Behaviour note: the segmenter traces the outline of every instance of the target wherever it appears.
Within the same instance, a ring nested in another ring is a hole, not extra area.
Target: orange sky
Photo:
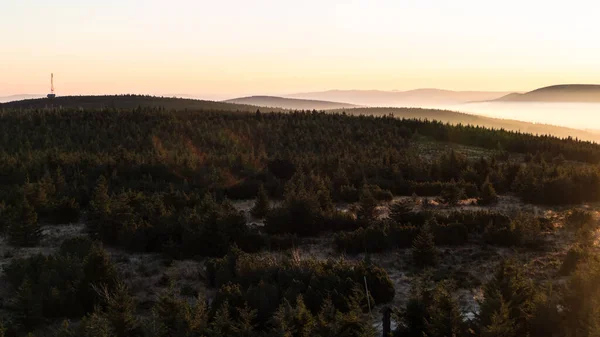
[[[512,0],[492,4],[474,0],[418,0],[397,1],[307,0],[302,2],[259,0],[251,2],[238,0],[209,1],[174,0],[169,2],[152,0],[85,2],[70,0],[5,0],[1,2],[0,39],[0,95],[48,92],[49,72],[55,72],[57,94],[147,93],[152,94],[185,94],[219,98],[257,94],[277,94],[334,89],[363,89],[402,90],[427,87],[461,90],[525,91],[557,83],[600,83],[600,44],[596,43],[600,30],[595,17],[600,10],[600,3],[575,0],[567,3],[546,1],[542,7],[534,3]]]

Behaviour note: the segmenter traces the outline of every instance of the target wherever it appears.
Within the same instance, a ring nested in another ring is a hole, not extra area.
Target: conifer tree
[[[390,208],[390,212],[389,217],[391,219],[395,222],[399,224],[403,224],[406,220],[406,215],[412,212],[414,204],[407,202],[398,202],[393,204]]]
[[[480,189],[480,198],[478,199],[478,203],[482,205],[488,205],[496,203],[498,200],[498,196],[495,189],[494,190],[493,184],[489,181],[489,177],[482,185]]]
[[[360,199],[359,208],[357,214],[357,218],[362,221],[370,222],[376,219],[377,213],[377,201],[369,190],[364,187]]]
[[[251,210],[252,216],[256,218],[263,218],[266,216],[270,209],[269,199],[268,194],[266,190],[262,184],[258,191],[257,197],[254,206]]]
[[[108,184],[106,179],[104,176],[100,176],[97,180],[96,184],[90,204],[91,210],[95,217],[103,218],[110,213],[110,197],[108,193]]]
[[[451,180],[448,186],[446,186],[442,192],[441,196],[442,200],[452,206],[456,205],[465,195],[464,189],[463,189],[453,180]]]
[[[237,309],[238,314],[238,318],[234,327],[234,331],[237,337],[253,337],[257,335],[256,330],[256,325],[255,321],[257,316],[257,311],[249,308],[247,304],[246,305]]]
[[[116,337],[131,337],[136,335],[139,328],[137,319],[134,314],[135,306],[134,300],[128,292],[128,289],[124,283],[119,283],[112,293],[105,287],[103,291],[104,299],[106,303],[106,316],[114,332]]]
[[[484,327],[483,328],[481,336],[484,337],[516,337],[517,335],[515,329],[515,322],[511,319],[509,306],[505,301],[501,301],[500,305],[497,311],[492,314],[490,324]]]
[[[41,239],[42,235],[42,229],[38,222],[37,214],[34,209],[29,203],[26,198],[23,198],[22,202],[19,208],[19,214],[12,222],[9,229],[9,240],[11,244],[23,247],[32,247],[37,245]]]
[[[433,266],[437,263],[438,255],[438,251],[435,245],[434,237],[429,224],[425,224],[413,242],[412,254],[413,262],[417,267],[422,268]]]
[[[224,301],[221,306],[216,312],[214,318],[209,327],[207,337],[237,337],[234,327],[234,322],[231,317],[229,311],[230,306],[228,301]]]

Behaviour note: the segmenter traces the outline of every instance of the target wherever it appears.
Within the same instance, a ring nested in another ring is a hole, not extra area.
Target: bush
[[[509,224],[498,226],[496,226],[491,223],[487,226],[484,235],[485,241],[490,244],[502,246],[538,246],[541,242],[540,234],[541,226],[538,219],[530,215],[522,214],[522,213],[513,218]]]
[[[570,230],[574,231],[583,230],[589,229],[593,223],[594,219],[593,215],[591,212],[579,209],[574,209],[567,215],[565,223],[566,223],[566,227]]]
[[[578,265],[586,259],[590,255],[586,248],[579,245],[576,246],[571,248],[567,253],[559,272],[559,275],[566,276],[571,274],[577,269]]]
[[[100,302],[99,293],[95,291],[93,287],[111,289],[116,283],[116,275],[113,267],[103,249],[96,245],[90,245],[86,239],[73,239],[65,242],[58,253],[50,256],[37,255],[24,259],[15,259],[5,267],[6,277],[11,287],[15,290],[12,301],[20,324],[40,324],[43,318],[51,318],[70,317],[79,318],[83,315],[92,311]]]
[[[469,236],[467,227],[465,225],[458,223],[453,223],[445,225],[436,225],[432,226],[433,233],[435,240],[435,245],[463,245],[467,243]]]
[[[78,222],[80,219],[80,206],[74,198],[63,198],[51,209],[49,220],[56,224],[65,224]]]
[[[375,303],[386,303],[392,300],[395,293],[393,284],[385,270],[363,262],[356,263],[339,260],[322,261],[310,259],[305,260],[296,258],[275,259],[271,257],[258,257],[233,250],[225,257],[207,261],[207,282],[220,289],[215,300],[219,303],[247,302],[252,308],[257,310],[258,317],[265,319],[272,316],[274,311],[283,300],[293,301],[301,294],[309,310],[316,314],[329,296],[337,311],[346,312],[352,308],[351,300],[356,289],[364,289],[364,277],[366,277],[368,286]]]
[[[336,234],[334,238],[334,243],[338,251],[354,254],[369,252],[369,253],[385,251],[396,248],[405,248],[410,247],[418,231],[416,227],[401,225],[397,225],[393,223],[380,223],[364,228],[360,228],[353,232],[341,233]]]

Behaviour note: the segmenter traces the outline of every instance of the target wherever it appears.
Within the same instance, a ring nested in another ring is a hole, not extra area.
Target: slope
[[[583,103],[600,102],[600,85],[569,84],[571,85],[557,85],[541,88],[522,94],[513,93],[495,100],[493,102],[579,102]]]
[[[336,90],[319,92],[292,94],[287,96],[292,98],[313,99],[331,101],[341,101],[359,105],[372,106],[422,106],[426,105],[431,106],[446,104],[458,104],[473,101],[491,100],[499,98],[509,94],[508,92],[465,91],[455,91],[436,89],[416,89],[418,90],[402,91],[359,90]]]
[[[253,96],[249,97],[245,97],[228,100],[224,102],[231,103],[260,106],[265,107],[272,107],[296,110],[327,110],[349,108],[357,107],[356,105],[345,103],[327,101],[313,100],[298,99],[269,96]]]
[[[168,110],[207,110],[253,112],[257,109],[255,106],[193,99],[173,98],[139,95],[108,95],[106,96],[64,96],[51,99],[44,98],[40,99],[31,99],[11,102],[0,104],[0,108],[6,109],[15,108],[27,109],[32,108],[36,109],[53,107],[91,109],[111,108],[124,109],[129,109],[141,107],[161,107]]]

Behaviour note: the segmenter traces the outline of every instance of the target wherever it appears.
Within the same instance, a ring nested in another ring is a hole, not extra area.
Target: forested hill
[[[361,114],[378,116],[385,115],[392,115],[397,118],[438,120],[437,121],[454,124],[473,125],[489,128],[517,131],[537,135],[551,135],[562,138],[566,138],[571,137],[589,141],[600,142],[600,133],[583,130],[551,125],[525,122],[515,120],[501,119],[487,117],[447,110],[426,109],[412,108],[355,108],[357,109],[342,110],[348,114],[357,115]]]
[[[245,104],[266,107],[274,107],[295,110],[311,110],[315,109],[320,110],[324,110],[341,109],[359,107],[353,104],[328,101],[314,100],[298,99],[268,96],[252,96],[250,97],[244,97],[224,101],[228,103]]]
[[[570,85],[558,85],[541,88],[522,94],[515,93],[507,95],[493,101],[497,102],[567,102],[596,103],[600,102],[600,85],[568,84]]]
[[[36,109],[53,107],[68,108],[97,109],[107,108],[130,109],[152,107],[159,107],[168,110],[200,110],[223,111],[234,111],[252,112],[257,110],[256,106],[211,101],[191,99],[163,97],[150,96],[146,95],[107,95],[103,96],[62,96],[51,99],[46,98],[22,100],[0,104],[0,109],[12,109],[16,108],[29,109]],[[268,109],[271,111],[281,109]]]
[[[242,112],[254,112],[259,109],[263,112],[291,111],[282,108],[272,107],[267,107],[229,102],[220,102],[190,99],[161,97],[137,95],[113,95],[111,96],[67,96],[50,99],[45,98],[16,101],[0,104],[0,109],[38,109],[51,108],[74,109],[101,109],[105,108],[124,109],[149,108],[161,108],[167,110],[172,110]],[[445,123],[471,125],[542,135],[551,135],[562,138],[571,137],[589,141],[600,142],[600,133],[549,125],[524,122],[513,120],[498,119],[446,110],[410,108],[359,108],[343,109],[331,110],[331,112],[344,112],[354,115],[371,115],[378,116],[390,114],[398,118],[438,120]],[[288,107],[293,110],[302,110],[325,109],[321,107],[310,107],[310,103],[296,108]],[[318,101],[302,101],[309,103]]]

